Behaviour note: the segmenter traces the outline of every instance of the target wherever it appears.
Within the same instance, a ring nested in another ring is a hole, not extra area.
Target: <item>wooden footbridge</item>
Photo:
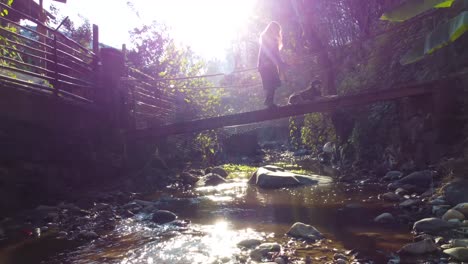
[[[384,90],[372,90],[353,95],[333,96],[320,97],[310,102],[296,105],[289,105],[230,115],[202,119],[179,123],[168,124],[135,131],[133,135],[137,137],[160,136],[165,136],[184,133],[196,132],[230,126],[247,124],[283,118],[302,115],[315,112],[333,112],[340,108],[354,106],[364,105],[378,102],[398,99],[408,97],[426,95],[437,91],[438,85],[443,85],[443,81],[430,82],[407,85]]]
[[[22,13],[21,17],[25,17],[37,24],[37,29],[32,29],[6,17],[0,17],[1,22],[15,30],[0,26],[4,39],[1,45],[0,68],[0,117],[28,122],[56,128],[66,128],[83,135],[88,131],[107,129],[122,131],[131,138],[159,137],[177,134],[194,132],[230,126],[247,124],[316,112],[332,112],[342,107],[355,106],[408,97],[439,93],[446,87],[446,80],[404,85],[384,90],[373,89],[359,94],[323,97],[308,103],[297,105],[289,105],[249,112],[170,124],[169,115],[175,103],[173,94],[157,84],[157,80],[125,66],[124,53],[115,49],[99,49],[98,28],[94,26],[93,50],[86,48],[29,16]],[[2,8],[12,9],[6,5],[0,3]]]

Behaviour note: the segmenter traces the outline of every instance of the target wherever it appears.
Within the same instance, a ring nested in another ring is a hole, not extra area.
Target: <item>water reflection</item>
[[[373,223],[373,217],[390,208],[376,200],[376,194],[380,192],[377,186],[357,186],[342,184],[333,184],[318,186],[309,186],[291,189],[264,190],[250,186],[244,181],[236,181],[213,187],[198,188],[191,192],[165,194],[160,200],[160,208],[173,211],[183,219],[188,219],[193,223],[187,227],[173,225],[155,225],[148,220],[150,215],[141,214],[133,218],[122,221],[111,234],[92,244],[68,254],[65,262],[80,263],[117,263],[126,264],[143,263],[174,264],[197,263],[239,263],[240,250],[235,244],[244,239],[260,238],[266,241],[273,241],[286,244],[289,238],[284,235],[294,222],[302,222],[315,226],[331,240],[326,247],[344,249],[367,249],[368,256],[375,257],[377,251],[394,251],[410,240],[406,228],[386,228]],[[322,256],[324,248],[303,246],[297,251],[298,256],[315,255]]]

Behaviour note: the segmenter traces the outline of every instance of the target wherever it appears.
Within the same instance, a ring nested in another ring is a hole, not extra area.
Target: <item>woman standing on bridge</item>
[[[261,76],[263,86],[266,95],[265,104],[268,107],[275,107],[274,98],[275,91],[281,84],[279,73],[280,68],[282,70],[286,65],[280,57],[280,51],[283,45],[282,40],[282,32],[280,24],[274,21],[269,23],[260,36],[260,46],[258,58],[258,69]]]

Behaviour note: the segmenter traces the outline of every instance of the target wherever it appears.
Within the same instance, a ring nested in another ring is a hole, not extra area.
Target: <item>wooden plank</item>
[[[240,125],[301,115],[314,112],[329,112],[337,109],[341,107],[345,107],[369,104],[381,101],[392,100],[405,97],[421,95],[431,93],[436,86],[441,81],[433,81],[433,82],[410,85],[397,88],[382,90],[376,90],[354,95],[323,97],[306,104],[294,105],[290,105],[274,108],[267,109],[224,116],[215,117],[165,125],[131,132],[133,137],[163,136],[194,132],[219,128],[227,126]]]

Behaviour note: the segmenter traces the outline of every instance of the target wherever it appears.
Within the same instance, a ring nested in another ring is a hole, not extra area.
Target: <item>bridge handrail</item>
[[[93,52],[67,37],[63,34],[47,26],[35,19],[0,2],[0,7],[20,15],[24,19],[29,20],[37,24],[37,29],[26,26],[11,20],[8,16],[0,17],[0,22],[7,26],[0,27],[3,38],[0,48],[0,61],[3,62],[0,68],[0,75],[7,78],[0,79],[4,81],[16,78],[21,79],[27,82],[10,82],[9,87],[14,83],[18,84],[18,88],[23,89],[27,86],[35,90],[41,90],[47,93],[51,88],[55,95],[88,102],[94,101],[95,93],[93,88],[97,86],[97,56]],[[19,30],[27,32],[27,36],[23,34]]]

